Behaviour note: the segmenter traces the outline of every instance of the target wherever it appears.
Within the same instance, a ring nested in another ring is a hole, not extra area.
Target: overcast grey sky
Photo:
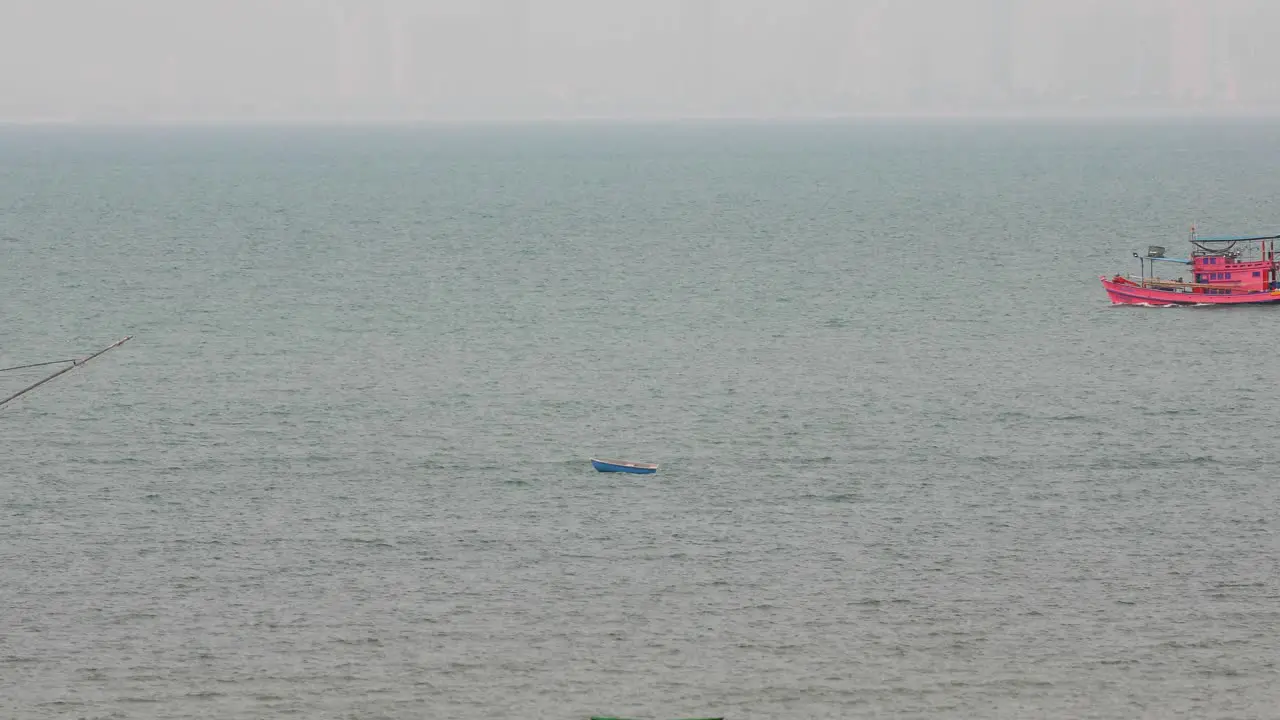
[[[1280,34],[1280,0],[374,0],[0,0],[0,120],[497,119],[594,117],[823,116],[869,113],[971,113],[1214,109],[1237,112],[1280,109],[1280,64],[1270,46]]]

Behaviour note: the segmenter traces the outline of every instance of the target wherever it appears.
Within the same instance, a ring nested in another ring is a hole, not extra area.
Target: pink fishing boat
[[[1149,246],[1145,255],[1133,254],[1140,262],[1140,276],[1101,277],[1103,286],[1113,304],[1131,304],[1151,306],[1280,303],[1280,280],[1274,246],[1280,235],[1262,236],[1198,236],[1193,226],[1190,239],[1193,249],[1189,258],[1168,258],[1162,246]],[[1155,262],[1179,264],[1191,267],[1191,280],[1157,278],[1155,271]]]

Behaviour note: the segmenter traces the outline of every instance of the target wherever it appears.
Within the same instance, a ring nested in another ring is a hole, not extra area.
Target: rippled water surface
[[[1156,242],[1181,255],[1190,222],[1214,233],[1278,231],[1275,126],[1171,124],[560,127],[370,130],[0,130],[0,366],[87,354],[128,333],[130,343],[0,409],[0,716],[19,718],[584,718],[593,713],[649,717],[1274,718],[1279,701],[1280,558],[1275,308],[1111,308],[1097,276],[1137,268],[1131,253]],[[662,463],[652,477],[595,473],[586,460],[593,454]],[[39,369],[0,374],[0,395],[41,378]]]

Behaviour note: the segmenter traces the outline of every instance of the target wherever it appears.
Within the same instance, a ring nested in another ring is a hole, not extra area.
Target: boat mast
[[[71,370],[84,364],[105,353],[122,345],[133,337],[127,336],[109,346],[89,356],[79,360],[73,359],[30,364],[4,369],[5,371],[44,366],[62,363],[72,363],[67,367],[63,368],[39,381],[19,391],[0,401],[0,407]]]

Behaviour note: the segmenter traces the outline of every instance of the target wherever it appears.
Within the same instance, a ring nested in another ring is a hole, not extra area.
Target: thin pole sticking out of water
[[[29,364],[4,368],[0,368],[0,372],[5,372],[32,368],[64,363],[74,363],[75,359],[63,359],[65,360],[49,361]]]
[[[47,363],[39,363],[21,367],[37,367],[42,365],[55,364],[59,362],[69,362],[73,364],[56,372],[0,401],[0,407],[71,370],[85,364],[91,360],[123,344],[133,337],[127,336],[109,346],[81,360],[59,361],[54,361]]]

